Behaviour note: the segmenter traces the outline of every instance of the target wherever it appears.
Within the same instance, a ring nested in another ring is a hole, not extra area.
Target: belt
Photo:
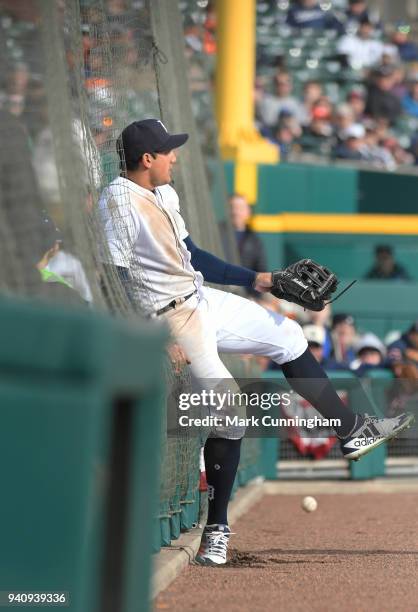
[[[164,313],[171,309],[175,309],[177,305],[179,305],[183,303],[189,299],[198,292],[196,290],[184,297],[175,299],[173,300],[168,304],[164,307],[153,313],[153,316],[159,316]]]

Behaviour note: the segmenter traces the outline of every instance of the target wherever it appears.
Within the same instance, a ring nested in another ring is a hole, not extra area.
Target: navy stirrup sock
[[[344,405],[331,383],[324,370],[313,356],[308,348],[301,356],[292,361],[282,364],[282,370],[291,387],[314,406],[323,417],[327,419],[339,419],[341,422],[341,426],[335,429],[338,437],[346,437],[354,430],[356,423],[356,416],[348,406]]]
[[[207,524],[228,524],[227,517],[227,509],[235,478],[240,458],[240,452],[241,440],[233,440],[221,438],[208,438],[204,448],[205,467],[208,486],[208,513]]]

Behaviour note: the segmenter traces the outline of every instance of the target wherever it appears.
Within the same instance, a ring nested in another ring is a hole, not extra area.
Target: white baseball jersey
[[[191,255],[183,241],[188,235],[184,221],[180,213],[178,195],[169,184],[150,191],[123,177],[117,177],[103,192],[98,204],[108,249],[101,254],[104,262],[127,268],[131,271],[137,296],[146,313],[152,313],[164,307],[174,299],[184,297],[201,287],[203,280],[201,273],[194,270],[191,264]]]
[[[103,191],[99,206],[108,246],[107,254],[103,255],[104,262],[130,269],[138,296],[146,311],[152,313],[163,307],[175,298],[184,297],[197,289],[197,293],[188,300],[162,314],[160,318],[168,323],[174,336],[191,360],[190,369],[203,388],[228,388],[234,392],[237,388],[233,377],[219,357],[219,352],[252,354],[266,356],[280,364],[296,359],[307,349],[307,342],[300,327],[297,323],[240,296],[203,286],[203,276],[191,266],[191,256],[184,242],[188,234],[179,209],[179,199],[174,189],[166,185],[152,192],[139,186],[126,178],[118,177]],[[221,437],[236,439],[244,435],[246,427],[225,425],[225,416],[232,414],[233,408],[227,407],[222,411],[213,413],[221,419],[221,424],[213,428],[213,433]]]

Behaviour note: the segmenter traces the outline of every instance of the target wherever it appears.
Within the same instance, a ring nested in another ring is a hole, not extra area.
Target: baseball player
[[[327,419],[339,419],[341,423],[336,432],[340,439],[343,455],[349,459],[356,459],[406,428],[413,418],[407,415],[386,419],[357,415],[342,403],[321,367],[311,354],[300,326],[294,321],[235,294],[207,287],[205,281],[221,284],[252,287],[261,292],[271,291],[272,272],[256,272],[243,267],[230,264],[199,248],[188,233],[181,212],[177,192],[170,186],[172,170],[177,158],[176,150],[187,141],[188,134],[169,134],[162,122],[155,118],[133,122],[123,130],[117,145],[123,171],[103,192],[98,204],[107,246],[105,263],[114,267],[126,289],[128,296],[150,317],[167,321],[178,345],[177,356],[188,360],[193,375],[205,385],[216,385],[228,380],[233,387],[233,377],[220,359],[218,352],[263,355],[279,364],[291,386],[304,397]],[[204,451],[207,480],[210,493],[207,523],[196,560],[205,565],[225,564],[230,533],[227,516],[227,508],[239,461],[241,440],[245,432],[244,427],[228,427],[223,420],[219,427],[214,427],[206,441]]]

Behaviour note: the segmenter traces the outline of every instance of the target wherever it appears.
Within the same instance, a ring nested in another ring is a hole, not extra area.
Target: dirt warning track
[[[299,495],[267,495],[242,518],[234,524],[229,563],[223,568],[207,568],[191,565],[154,601],[155,610],[172,610],[176,612],[254,612],[270,610],[288,612],[311,611],[326,612],[392,612],[397,609],[406,612],[418,612],[418,493],[406,492],[346,494],[315,494],[305,482],[306,491]],[[318,502],[318,509],[310,514],[301,509],[302,496],[314,494]]]

